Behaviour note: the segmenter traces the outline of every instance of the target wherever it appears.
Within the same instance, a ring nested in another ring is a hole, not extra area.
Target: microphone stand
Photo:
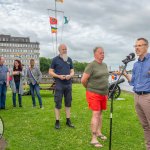
[[[125,66],[124,66],[120,75],[117,81],[113,87],[112,91],[110,92],[109,97],[111,100],[110,114],[110,133],[109,146],[109,150],[111,150],[112,140],[112,121],[113,111],[113,107],[114,95],[116,87],[118,84],[119,80],[123,74],[123,73],[127,66],[127,63],[125,63]]]

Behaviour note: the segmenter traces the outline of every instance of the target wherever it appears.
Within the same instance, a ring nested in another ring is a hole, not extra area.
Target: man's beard
[[[68,59],[68,58],[67,54],[63,54],[62,57],[62,58],[66,63]]]

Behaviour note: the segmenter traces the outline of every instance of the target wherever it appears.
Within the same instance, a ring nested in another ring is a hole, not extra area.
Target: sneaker
[[[60,129],[60,124],[61,123],[57,122],[55,124],[55,129]]]
[[[72,121],[68,121],[67,123],[66,121],[66,125],[69,127],[74,128],[76,127],[70,122]]]
[[[41,104],[40,107],[42,110],[44,108]]]

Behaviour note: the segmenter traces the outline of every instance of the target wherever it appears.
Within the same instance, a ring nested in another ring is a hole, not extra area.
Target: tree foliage
[[[42,73],[47,73],[49,69],[51,63],[51,59],[43,57],[40,57],[40,69]]]
[[[52,60],[52,59],[47,58],[43,57],[40,57],[40,69],[42,73],[47,73],[51,64]],[[84,70],[88,63],[84,62],[73,61],[73,64],[75,72],[80,72],[81,74]]]

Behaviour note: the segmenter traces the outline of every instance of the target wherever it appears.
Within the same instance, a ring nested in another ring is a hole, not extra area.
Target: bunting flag
[[[64,24],[68,24],[69,23],[69,19],[65,16],[64,17]]]
[[[57,19],[52,17],[50,17],[50,24],[55,25],[57,24]]]
[[[56,0],[54,1],[64,3],[64,0]]]
[[[52,26],[51,27],[51,33],[57,33],[57,28]]]

